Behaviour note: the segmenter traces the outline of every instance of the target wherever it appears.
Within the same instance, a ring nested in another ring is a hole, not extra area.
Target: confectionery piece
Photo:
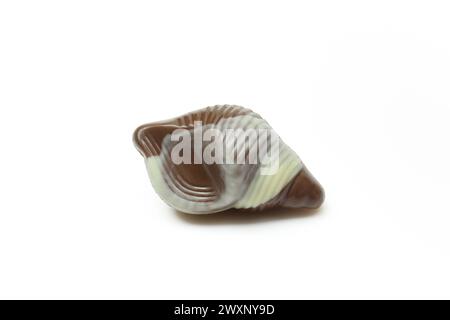
[[[324,202],[324,192],[322,187],[306,168],[296,153],[283,143],[266,121],[262,117],[250,110],[239,106],[225,105],[204,108],[170,120],[142,125],[135,130],[133,137],[135,146],[145,159],[147,170],[152,184],[157,193],[168,205],[182,212],[194,214],[205,214],[225,211],[230,209],[259,210],[279,207],[294,208],[318,208]]]

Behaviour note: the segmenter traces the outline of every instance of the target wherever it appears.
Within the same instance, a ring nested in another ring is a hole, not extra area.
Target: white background
[[[190,1],[3,1],[0,6],[0,298],[340,298],[450,298],[450,150],[450,5],[444,1]],[[143,123],[165,119],[205,106],[224,103],[248,106],[266,118],[287,144],[294,149],[325,188],[327,196],[323,209],[314,214],[274,212],[235,216],[225,215],[194,217],[174,212],[152,190],[142,158],[130,141],[134,128]]]

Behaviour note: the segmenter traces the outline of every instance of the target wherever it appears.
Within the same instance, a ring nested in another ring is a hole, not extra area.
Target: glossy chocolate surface
[[[205,108],[173,119],[142,125],[136,129],[133,136],[134,144],[146,160],[147,167],[152,184],[161,198],[171,206],[180,211],[195,214],[203,214],[224,211],[232,208],[254,210],[262,210],[276,207],[299,208],[317,208],[324,202],[324,192],[322,187],[306,168],[299,158],[289,147],[282,143],[280,149],[280,156],[279,171],[271,176],[263,176],[260,164],[209,164],[203,163],[199,164],[187,163],[175,164],[170,156],[175,144],[170,138],[171,134],[178,129],[188,129],[193,138],[194,121],[201,121],[203,126],[223,130],[231,128],[237,129],[258,128],[270,128],[266,121],[257,114],[248,109],[237,106],[224,105]],[[231,150],[237,152],[242,151],[248,154],[248,150]],[[245,144],[242,148],[248,148]]]

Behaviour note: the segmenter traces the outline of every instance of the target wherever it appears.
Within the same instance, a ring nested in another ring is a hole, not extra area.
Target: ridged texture
[[[201,214],[224,211],[232,208],[258,210],[280,206],[291,207],[318,207],[323,201],[323,189],[304,167],[298,156],[279,139],[279,156],[278,168],[272,175],[263,175],[264,168],[261,163],[249,164],[250,149],[258,147],[258,136],[249,136],[246,143],[233,143],[226,141],[224,151],[225,159],[232,155],[242,155],[247,160],[245,164],[173,164],[170,154],[177,142],[171,141],[170,136],[177,129],[189,129],[192,137],[197,133],[198,128],[193,125],[197,121],[201,121],[203,125],[202,130],[213,128],[224,132],[229,129],[242,129],[242,134],[248,129],[271,129],[268,123],[257,114],[248,109],[237,106],[226,105],[210,107],[195,111],[174,119],[140,126],[134,133],[134,144],[145,158],[150,179],[159,196],[172,207],[183,212]],[[268,141],[268,150],[275,149]],[[269,150],[265,156],[269,157]]]
[[[133,136],[133,140],[138,150],[146,157],[153,155],[158,155],[161,151],[161,143],[163,138],[178,128],[193,128],[195,121],[201,121],[204,125],[211,124],[215,124],[224,119],[229,118],[246,115],[250,115],[255,118],[261,118],[260,116],[249,109],[234,105],[217,105],[194,111],[180,117],[164,121],[147,124],[141,126],[136,129]]]

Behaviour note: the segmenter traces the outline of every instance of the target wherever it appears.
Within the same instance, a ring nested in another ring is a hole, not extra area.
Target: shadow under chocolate
[[[299,208],[277,208],[267,209],[263,211],[253,211],[242,209],[231,209],[221,212],[209,214],[202,214],[198,215],[194,214],[187,214],[177,210],[173,210],[177,217],[184,222],[195,225],[228,225],[251,224],[270,222],[280,220],[312,218],[324,214],[327,206],[323,206],[317,209]]]

